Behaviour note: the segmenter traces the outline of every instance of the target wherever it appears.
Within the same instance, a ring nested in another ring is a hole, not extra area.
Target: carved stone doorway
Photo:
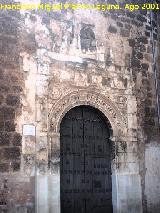
[[[60,185],[61,193],[60,197],[61,207],[61,213],[107,213],[112,213],[112,189],[111,166],[111,159],[110,152],[111,154],[110,131],[110,127],[105,118],[103,114],[98,110],[93,107],[81,105],[73,108],[66,113],[62,120],[60,127]]]

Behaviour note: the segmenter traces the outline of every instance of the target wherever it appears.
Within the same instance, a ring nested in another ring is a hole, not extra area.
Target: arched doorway
[[[105,119],[103,114],[98,110],[90,106],[83,106],[85,105],[73,108],[68,112],[66,114],[62,120],[60,127],[60,173],[61,205],[61,213],[112,213],[112,192],[111,169],[111,164],[110,151],[111,149],[109,141],[110,133],[110,127]]]

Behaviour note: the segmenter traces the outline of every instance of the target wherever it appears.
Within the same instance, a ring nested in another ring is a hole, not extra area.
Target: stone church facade
[[[66,114],[76,107],[89,106],[100,111],[104,116],[108,124],[110,135],[109,140],[111,144],[110,154],[112,189],[112,204],[114,213],[158,213],[160,209],[160,195],[159,182],[160,178],[159,111],[159,69],[160,65],[159,46],[160,39],[158,22],[159,18],[158,13],[143,11],[131,12],[127,10],[108,11],[84,10],[73,10],[69,9],[65,11],[58,11],[49,13],[44,11],[0,11],[0,128],[0,212],[27,213],[31,212],[44,213],[60,213],[60,189],[61,185],[60,176],[61,123]]]

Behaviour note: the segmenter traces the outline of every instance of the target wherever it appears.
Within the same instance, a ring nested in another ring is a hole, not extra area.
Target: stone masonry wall
[[[160,83],[159,79],[160,67],[159,61],[160,63],[159,46],[159,41],[160,43],[159,36],[159,14],[157,14],[157,24],[158,31],[157,42],[157,46],[155,50],[156,63],[154,63],[156,69],[154,70],[153,74],[155,80],[155,75],[157,79],[157,89],[158,95],[157,99],[154,103],[155,109],[150,109],[148,113],[148,105],[146,108],[146,116],[145,122],[146,134],[145,155],[145,169],[146,167],[145,176],[145,180],[144,178],[145,184],[146,205],[147,207],[146,212],[158,212],[160,208],[160,204],[159,199],[160,196],[159,189],[160,170],[159,165],[159,133],[158,124],[153,128],[155,122],[154,121],[158,122],[158,115],[157,102],[159,102],[159,93]],[[155,119],[151,121],[150,119],[155,117]],[[150,122],[146,121],[150,120]]]
[[[151,24],[149,12],[143,11],[132,12],[121,10],[103,12],[79,10],[70,10],[61,12],[39,12],[35,11],[25,12],[0,12],[0,35],[0,58],[1,62],[0,71],[0,184],[0,212],[35,212],[35,168],[36,174],[46,178],[48,173],[54,172],[50,163],[58,153],[58,149],[54,143],[51,148],[48,139],[48,134],[52,129],[52,123],[51,114],[58,114],[55,107],[58,105],[67,106],[67,102],[72,94],[81,94],[85,91],[86,96],[92,93],[102,95],[110,100],[114,109],[120,116],[128,131],[116,137],[114,165],[118,174],[140,174],[140,182],[142,193],[143,212],[159,212],[159,197],[154,201],[151,196],[156,197],[156,187],[159,182],[149,177],[155,176],[156,180],[160,175],[158,168],[159,139],[156,98],[155,81],[152,64],[153,60],[152,33],[156,47],[158,45],[156,16]],[[132,181],[119,199],[121,204],[120,209],[127,209],[134,208],[133,212],[136,212],[136,205],[140,207],[130,195],[133,191]],[[22,135],[22,128],[23,124],[34,124],[36,128],[36,138]],[[123,190],[127,183],[122,180],[119,190]],[[150,162],[150,153],[154,150],[155,154]],[[157,164],[151,164],[156,158]],[[47,197],[46,187],[44,196]],[[150,188],[155,189],[151,192]]]
[[[16,116],[20,115],[21,111],[21,97],[20,97],[23,92],[23,84],[24,78],[20,69],[19,53],[20,51],[19,47],[18,34],[18,29],[20,14],[16,13],[10,14],[6,12],[1,12],[0,17],[1,21],[0,24],[0,50],[1,48],[0,57],[1,62],[0,79],[0,132],[1,155],[0,170],[2,172],[11,172],[18,171],[20,167],[21,140],[21,135],[16,132],[16,124],[15,120]]]
[[[22,114],[23,100],[25,97],[26,88],[24,88],[24,82],[26,78],[25,74],[21,68],[21,62],[20,53],[23,48],[22,42],[20,37],[21,33],[21,16],[20,12],[14,11],[2,11],[1,9],[0,14],[0,212],[25,212],[26,207],[22,207],[27,205],[29,209],[33,209],[33,205],[30,200],[33,200],[34,192],[34,179],[26,178],[21,175],[22,147],[22,126],[18,126],[18,120]],[[7,3],[5,0],[4,3]],[[11,3],[9,0],[8,3]]]

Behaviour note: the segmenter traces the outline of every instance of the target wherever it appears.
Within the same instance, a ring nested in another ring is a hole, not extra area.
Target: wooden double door
[[[79,106],[72,109],[66,114],[62,120],[60,130],[60,185],[61,193],[60,191],[61,201],[61,213],[112,213],[112,193],[111,170],[110,150],[109,135],[109,129],[107,124],[101,112],[93,107],[87,106]]]

